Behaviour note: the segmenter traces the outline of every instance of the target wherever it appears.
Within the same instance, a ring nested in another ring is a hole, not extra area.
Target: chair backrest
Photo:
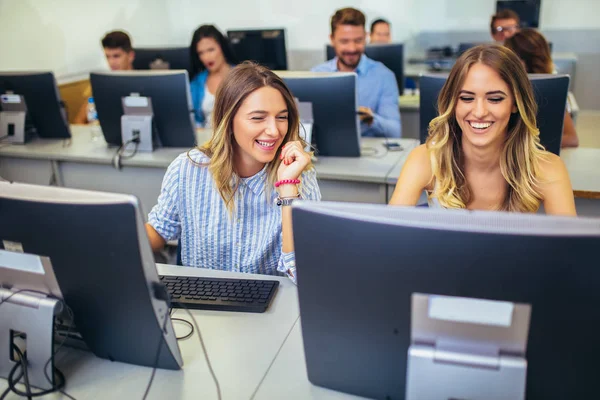
[[[540,130],[540,141],[547,151],[559,155],[563,129],[566,104],[570,77],[566,75],[538,74],[530,74],[529,77],[533,87],[535,99],[538,105],[537,120],[537,125]],[[420,77],[420,139],[422,144],[426,141],[429,122],[438,115],[437,104],[438,96],[447,78],[447,74],[428,74]]]

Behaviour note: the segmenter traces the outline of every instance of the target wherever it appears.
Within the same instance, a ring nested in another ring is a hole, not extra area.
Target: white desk
[[[364,399],[364,398],[328,389],[313,385],[308,379],[302,337],[300,320],[298,320],[284,344],[256,394],[255,400],[268,400],[275,399],[298,400],[312,399],[317,400],[339,400],[343,399],[352,400]]]
[[[150,153],[139,153],[129,159],[122,159],[123,168],[119,171],[112,166],[112,159],[117,149],[107,147],[103,140],[92,141],[89,128],[85,126],[72,126],[73,137],[70,146],[65,146],[63,141],[38,139],[25,145],[16,145],[0,146],[0,175],[6,179],[28,183],[47,184],[53,179],[58,185],[74,188],[132,194],[139,198],[144,212],[148,212],[157,200],[165,171],[171,161],[188,149],[178,148],[162,148]],[[407,151],[401,152],[384,152],[383,139],[369,138],[362,138],[362,147],[375,149],[375,155],[355,158],[320,157],[315,164],[323,199],[329,200],[365,202],[385,204],[387,197],[387,178],[390,170],[405,159],[407,153],[418,144],[416,140],[397,139]],[[199,131],[198,142],[203,143],[210,135],[210,131]],[[365,154],[374,152],[366,149]]]
[[[157,265],[160,274],[183,274],[193,276],[216,276],[273,279],[280,280],[280,285],[273,302],[267,312],[261,314],[213,311],[192,311],[201,330],[202,335],[225,400],[249,399],[258,386],[283,343],[299,316],[296,286],[287,278],[273,277],[161,265]],[[67,384],[66,391],[79,400],[88,399],[141,399],[149,380],[151,368],[137,366],[101,359],[88,352],[64,347],[57,356],[57,365],[66,376]],[[181,371],[158,370],[149,395],[149,399],[216,399],[216,390],[207,366],[196,333],[191,338],[178,342],[185,363]],[[174,323],[175,330],[178,335],[185,334],[189,328],[179,323]],[[184,311],[178,310],[174,315],[179,318],[189,319]],[[0,378],[0,394],[7,386],[6,380]],[[8,396],[12,400],[18,397]]]
[[[556,52],[552,54],[552,59],[559,73],[569,74],[571,77],[571,82],[573,82],[575,78],[575,68],[578,58],[576,53],[568,52]],[[426,59],[425,54],[419,54],[421,55],[413,54],[409,59],[419,60],[422,62],[409,62],[404,65],[404,76],[417,80],[417,82],[421,74],[434,72],[427,63],[423,62]],[[457,58],[443,58],[446,62],[450,61],[453,65]],[[450,72],[448,70],[440,72]]]

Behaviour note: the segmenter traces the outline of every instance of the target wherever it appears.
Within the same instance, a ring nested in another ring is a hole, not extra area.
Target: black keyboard
[[[274,297],[279,285],[279,281],[273,280],[239,279],[178,276],[166,276],[160,276],[161,282],[165,285],[171,297],[171,306],[175,308],[183,308],[181,304],[190,309],[197,309],[227,311],[252,312],[259,313],[265,312]]]

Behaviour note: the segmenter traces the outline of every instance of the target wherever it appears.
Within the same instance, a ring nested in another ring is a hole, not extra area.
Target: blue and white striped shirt
[[[274,275],[288,271],[292,272],[295,280],[295,253],[282,253],[281,208],[275,204],[277,193],[275,188],[270,188],[269,202],[264,194],[267,178],[266,167],[252,177],[242,178],[234,199],[235,207],[232,215],[228,210],[216,187],[215,182],[207,166],[199,166],[198,163],[208,164],[209,158],[196,148],[187,153],[180,154],[170,165],[164,177],[158,201],[149,214],[148,222],[166,241],[180,238],[182,265],[240,272]],[[300,191],[302,199],[319,201],[321,197],[314,169],[302,173]]]

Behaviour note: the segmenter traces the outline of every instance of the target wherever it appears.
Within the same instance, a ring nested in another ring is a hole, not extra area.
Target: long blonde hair
[[[234,148],[233,119],[244,101],[252,92],[263,87],[271,87],[278,90],[283,96],[288,112],[288,130],[272,161],[267,164],[267,178],[265,194],[269,200],[275,180],[278,168],[281,163],[280,157],[281,149],[288,141],[301,141],[304,148],[306,145],[299,135],[299,113],[292,94],[281,78],[267,68],[251,62],[244,62],[231,70],[220,85],[215,95],[215,101],[212,118],[213,133],[210,140],[197,148],[211,159],[207,164],[200,164],[207,166],[215,181],[218,190],[230,213],[234,211],[234,200],[240,181],[234,167]]]
[[[437,198],[441,206],[448,208],[466,208],[472,199],[472,192],[466,180],[464,169],[464,157],[461,146],[462,132],[456,120],[455,113],[458,98],[470,67],[477,63],[481,63],[495,70],[511,89],[518,112],[512,115],[508,124],[506,137],[500,158],[500,170],[508,185],[508,191],[500,210],[523,212],[534,212],[538,210],[542,197],[539,190],[540,172],[540,164],[546,153],[539,140],[539,131],[536,124],[537,106],[530,81],[520,60],[510,49],[497,45],[481,45],[468,50],[458,59],[440,93],[438,99],[439,116],[429,123],[429,134],[426,144],[429,154],[433,173],[432,189],[429,193],[430,198]]]

